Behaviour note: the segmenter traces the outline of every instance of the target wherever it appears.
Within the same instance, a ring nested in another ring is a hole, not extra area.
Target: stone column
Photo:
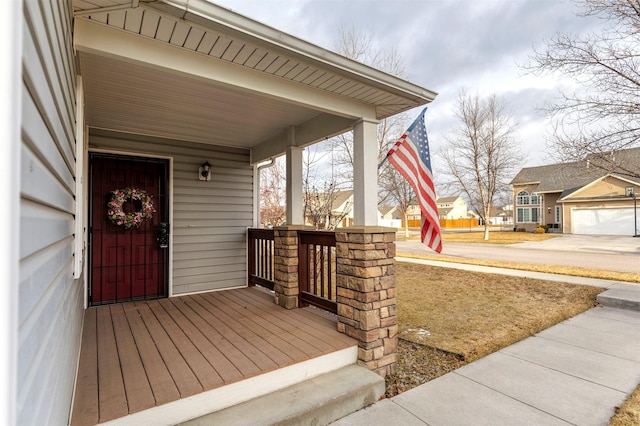
[[[290,225],[288,226],[274,227],[274,290],[275,294],[274,299],[275,303],[287,309],[292,309],[298,306],[299,287],[298,284],[298,269],[299,265],[298,252],[298,231],[309,228],[303,225]]]
[[[397,369],[398,328],[395,271],[395,229],[373,226],[361,227],[341,228],[336,233],[337,271],[337,298],[338,330],[359,341],[358,363],[383,376],[394,373]]]

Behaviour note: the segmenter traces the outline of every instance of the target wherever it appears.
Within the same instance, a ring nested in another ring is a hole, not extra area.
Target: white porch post
[[[295,128],[290,127],[286,135],[290,145],[286,150],[286,221],[287,225],[304,225],[303,211],[302,176],[303,162],[302,160],[303,148],[295,146]]]
[[[378,200],[377,181],[377,126],[378,122],[375,120],[361,119],[354,126],[354,164],[353,168],[354,176],[354,225],[359,226],[377,226],[377,204]]]

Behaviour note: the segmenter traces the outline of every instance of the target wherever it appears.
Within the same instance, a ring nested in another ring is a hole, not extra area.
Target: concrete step
[[[625,285],[624,288],[612,288],[598,295],[597,300],[601,305],[614,308],[627,309],[629,310],[640,311],[640,284],[634,284],[630,285]]]
[[[182,423],[189,426],[222,425],[299,425],[304,424],[325,425],[370,405],[379,400],[385,393],[385,383],[383,378],[365,368],[355,365],[351,365],[316,377],[273,393]]]

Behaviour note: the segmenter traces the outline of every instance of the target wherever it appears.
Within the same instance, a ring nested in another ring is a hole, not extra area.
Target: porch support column
[[[298,243],[299,239],[298,235],[298,231],[307,228],[302,225],[288,225],[274,228],[274,302],[278,305],[287,309],[292,309],[298,307],[299,286],[298,282],[299,270]]]
[[[353,167],[354,179],[354,225],[359,226],[377,226],[377,207],[378,201],[377,178],[377,161],[378,155],[377,132],[377,120],[360,119],[354,126],[354,163]]]
[[[287,135],[290,145],[286,150],[286,221],[287,225],[304,225],[303,208],[303,185],[302,181],[303,167],[303,148],[295,146],[295,128],[291,126],[288,130]]]
[[[373,227],[361,227],[339,228],[336,234],[337,271],[337,300],[338,330],[358,340],[358,363],[383,376],[397,371],[398,327],[396,293],[395,242],[396,228]]]

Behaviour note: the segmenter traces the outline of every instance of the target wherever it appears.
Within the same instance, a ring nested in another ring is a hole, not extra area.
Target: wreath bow
[[[119,226],[124,226],[124,229],[137,228],[146,220],[151,219],[156,211],[154,205],[152,196],[148,195],[146,191],[140,189],[127,187],[129,188],[117,189],[111,192],[111,197],[107,205],[108,209],[107,214],[112,223]],[[134,201],[140,201],[141,205],[141,210],[135,212],[125,213],[123,207],[124,203],[129,200]]]

